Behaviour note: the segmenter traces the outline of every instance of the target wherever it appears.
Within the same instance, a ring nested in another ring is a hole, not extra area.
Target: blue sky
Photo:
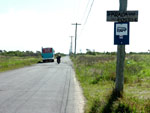
[[[118,47],[113,44],[114,22],[106,22],[106,10],[119,10],[119,0],[106,0],[102,1],[98,0],[95,0],[89,17],[87,23],[84,25],[85,20],[89,10],[92,0],[1,0],[0,3],[0,50],[19,50],[24,51],[28,50],[35,51],[37,50],[40,51],[42,47],[53,47],[57,52],[61,52],[68,53],[70,46],[70,36],[74,36],[75,26],[70,24],[78,22],[82,26],[78,26],[77,51],[78,52],[84,52],[87,48],[92,50],[94,49],[101,52],[108,51],[116,51]],[[150,22],[150,18],[149,13],[150,9],[148,0],[136,1],[138,0],[128,0],[128,10],[139,10],[139,21],[137,22],[130,23],[130,45],[126,46],[126,52],[135,51],[135,52],[148,51],[150,48],[149,28]],[[87,5],[89,1],[89,5]],[[73,45],[74,48],[74,42]]]

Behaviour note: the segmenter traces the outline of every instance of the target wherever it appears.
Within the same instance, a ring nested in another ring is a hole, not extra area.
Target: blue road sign
[[[115,22],[114,27],[114,44],[117,45],[129,45],[129,22],[122,22],[124,23],[119,22]]]

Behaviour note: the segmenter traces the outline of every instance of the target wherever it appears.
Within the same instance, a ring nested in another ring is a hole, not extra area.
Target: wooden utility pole
[[[129,44],[129,22],[137,22],[138,20],[138,11],[127,11],[127,0],[119,0],[120,4],[119,11],[107,11],[107,21],[112,22],[114,21],[115,22],[114,31],[114,42],[115,46],[117,43],[117,58],[116,71],[116,75],[115,90],[114,88],[115,93],[119,96],[123,96],[121,95],[123,91],[124,81],[124,70],[125,54],[126,54],[125,51],[125,45],[128,44]]]
[[[119,95],[123,92],[124,80],[124,69],[125,55],[126,54],[125,51],[125,45],[117,45],[117,58],[116,73],[116,79],[115,92]],[[119,11],[126,11],[127,9],[127,0],[120,0],[119,3],[120,1],[120,6]]]
[[[75,47],[74,54],[76,57],[76,47],[77,43],[76,45],[77,39],[77,26],[82,24],[74,23],[76,24],[71,24],[76,26],[75,29]]]
[[[70,54],[74,53],[72,51],[72,40],[73,36],[70,36],[71,40],[71,42],[70,53]]]

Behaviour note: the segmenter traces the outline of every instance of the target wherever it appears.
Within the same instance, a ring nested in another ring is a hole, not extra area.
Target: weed
[[[108,99],[107,103],[104,107],[102,111],[102,113],[110,113],[114,110],[112,109],[113,107],[113,103],[118,100],[118,96],[116,96],[116,92],[114,90],[111,95],[110,94],[110,98],[109,96]]]
[[[119,103],[119,104],[116,110],[115,109],[115,113],[135,113],[137,111],[132,110],[129,106],[129,105],[123,103]]]
[[[101,103],[104,103],[99,100],[100,99],[95,99],[93,103],[93,106],[91,108],[90,113],[99,113],[100,111],[100,107],[104,105]]]
[[[123,93],[119,95],[114,92],[113,90],[115,85],[116,73],[116,62],[115,55],[110,55],[102,54],[98,56],[85,56],[87,55],[81,56],[77,56],[76,59],[73,59],[74,65],[74,69],[75,67],[77,77],[80,82],[83,89],[84,95],[87,99],[87,103],[85,108],[85,112],[88,113],[150,113],[150,85],[149,87],[150,79],[150,55],[139,55],[137,54],[127,55],[125,62],[124,81],[124,89]]]
[[[10,57],[7,56],[5,57],[1,57],[0,62],[0,72],[2,72],[8,70],[15,69],[20,67],[24,67],[25,66],[37,63],[40,59],[41,58],[29,57],[12,57],[8,56]]]

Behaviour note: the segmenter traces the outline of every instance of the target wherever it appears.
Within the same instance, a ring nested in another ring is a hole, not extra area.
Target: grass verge
[[[116,56],[114,55],[107,55],[103,54],[105,55],[93,56],[77,56],[76,58],[72,58],[72,59],[78,80],[79,80],[83,90],[84,95],[87,101],[86,104],[85,109],[85,113],[150,113],[150,55],[126,55],[125,65],[124,82],[124,88],[123,97],[117,99],[113,90],[115,86],[115,82],[116,72],[115,74],[116,66]]]
[[[0,56],[0,72],[4,72],[5,71],[14,69],[22,67],[31,65],[36,63],[41,60],[39,59],[41,58],[35,57],[12,57],[4,56]]]

